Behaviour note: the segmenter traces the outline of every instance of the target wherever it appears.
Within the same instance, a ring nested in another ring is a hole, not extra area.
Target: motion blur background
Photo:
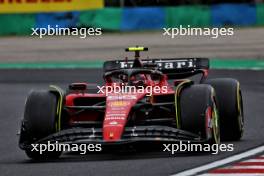
[[[144,45],[150,48],[149,55],[152,57],[201,57],[233,59],[260,59],[264,58],[264,32],[263,28],[264,24],[264,5],[263,0],[181,0],[72,0],[68,1],[64,0],[59,1],[51,0],[47,1],[37,0],[30,1],[24,0],[0,0],[0,62],[4,63],[17,62],[65,61],[104,60],[119,57],[124,57],[123,48],[132,45]],[[164,27],[168,28],[179,27],[180,25],[194,27],[234,27],[235,36],[221,36],[216,39],[202,36],[179,36],[173,39],[161,35]],[[102,36],[87,37],[86,39],[81,39],[75,36],[59,36],[45,37],[41,39],[31,36],[32,31],[31,28],[47,28],[48,24],[53,27],[57,25],[62,28],[85,27],[102,28],[103,32]],[[5,67],[2,63],[0,66]]]
[[[35,0],[35,3],[30,3],[25,0],[2,0],[0,3],[0,35],[29,35],[31,31],[31,27],[47,27],[47,25],[58,25],[61,27],[100,27],[107,31],[128,31],[161,29],[163,27],[176,27],[180,25],[189,25],[192,27],[210,27],[233,26],[239,27],[242,26],[260,26],[264,25],[264,7],[263,0],[177,0],[102,0],[80,1],[72,0],[68,2],[62,0],[59,2],[47,1]]]

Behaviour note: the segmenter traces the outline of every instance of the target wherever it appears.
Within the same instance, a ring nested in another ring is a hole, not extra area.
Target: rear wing
[[[143,66],[143,68],[149,68],[156,69],[164,73],[165,74],[169,74],[185,72],[191,72],[197,70],[205,69],[209,69],[209,59],[205,58],[170,58],[166,59],[153,59],[141,60],[141,62]],[[114,71],[112,70],[133,68],[133,66],[134,60],[126,60],[128,61],[122,60],[116,60],[112,61],[108,61],[104,62],[104,67],[103,65],[104,72],[112,71]]]

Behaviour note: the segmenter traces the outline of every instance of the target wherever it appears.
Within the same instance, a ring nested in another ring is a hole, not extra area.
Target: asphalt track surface
[[[31,89],[43,89],[47,88],[49,84],[56,84],[65,88],[69,82],[75,82],[85,81],[102,83],[102,72],[98,69],[86,69],[72,70],[0,70],[0,112],[1,116],[0,131],[0,176],[9,176],[18,175],[22,176],[35,175],[41,176],[66,175],[129,175],[133,176],[138,175],[168,175],[172,174],[230,156],[264,144],[264,122],[263,118],[264,110],[263,106],[264,104],[264,71],[228,70],[211,70],[211,77],[232,77],[239,80],[243,91],[245,118],[245,133],[243,139],[239,142],[233,142],[236,149],[232,152],[222,152],[217,155],[205,154],[196,155],[188,153],[184,154],[173,155],[159,151],[154,152],[136,153],[118,153],[90,154],[81,156],[71,155],[64,155],[59,160],[44,162],[34,162],[28,159],[24,153],[18,147],[18,137],[16,136],[19,126],[20,119],[23,115],[24,103],[26,96]]]

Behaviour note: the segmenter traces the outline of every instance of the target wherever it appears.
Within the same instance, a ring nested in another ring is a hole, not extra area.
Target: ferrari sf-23
[[[52,142],[75,144],[85,143],[100,144],[104,146],[121,146],[126,144],[145,143],[175,143],[181,141],[189,141],[195,143],[219,144],[222,140],[240,140],[243,134],[244,121],[242,95],[239,82],[231,78],[220,78],[208,79],[209,59],[205,58],[166,58],[140,59],[140,52],[149,50],[144,47],[130,47],[125,50],[135,52],[135,58],[131,59],[125,58],[121,60],[105,61],[103,67],[103,74],[104,84],[98,87],[102,90],[97,91],[98,85],[93,91],[88,88],[91,83],[71,83],[66,91],[52,84],[48,90],[32,90],[26,100],[24,115],[21,125],[19,141],[19,147],[26,152],[27,156],[34,159],[56,158],[60,156],[62,152],[48,152],[40,154],[32,150],[32,144]],[[124,86],[134,87],[136,91],[107,92],[108,88],[115,87],[122,91]]]

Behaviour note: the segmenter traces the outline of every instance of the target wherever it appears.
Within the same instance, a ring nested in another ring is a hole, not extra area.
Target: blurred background
[[[35,61],[44,61],[48,60],[63,61],[71,61],[107,59],[125,56],[122,53],[124,47],[131,45],[144,45],[151,48],[149,54],[155,57],[163,56],[164,57],[193,57],[228,58],[245,59],[251,58],[260,59],[264,58],[264,40],[262,36],[264,36],[264,5],[263,0],[153,0],[89,0],[51,1],[47,2],[35,0],[34,3],[23,0],[0,0],[0,62]],[[162,36],[163,28],[179,27],[181,25],[195,27],[235,27],[235,32],[234,36],[223,36],[216,39],[199,36],[179,36],[174,39]],[[31,28],[47,28],[47,25],[72,28],[76,27],[80,28],[85,27],[103,28],[103,36],[90,37],[83,39],[71,36],[61,37],[46,37],[42,39],[30,36],[32,32]]]
[[[225,3],[255,3],[263,2],[263,0],[239,0],[241,1],[233,0],[176,0],[178,1],[172,0],[151,0],[147,1],[141,0],[109,0],[105,2],[106,6],[123,6],[121,5],[128,6],[156,6],[154,5],[161,6],[171,6],[187,4],[208,4]]]

